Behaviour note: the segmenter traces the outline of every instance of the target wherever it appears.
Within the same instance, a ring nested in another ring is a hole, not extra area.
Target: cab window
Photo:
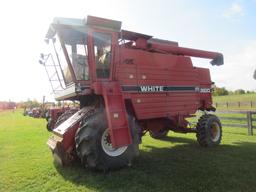
[[[65,44],[67,52],[75,73],[77,81],[78,80],[88,80],[89,78],[89,71],[87,59],[88,57],[87,46],[88,45],[84,44],[75,43],[70,45],[66,44]]]
[[[111,34],[97,32],[93,33],[94,52],[95,56],[96,72],[97,78],[109,78],[110,74],[111,55],[111,41],[112,39]]]

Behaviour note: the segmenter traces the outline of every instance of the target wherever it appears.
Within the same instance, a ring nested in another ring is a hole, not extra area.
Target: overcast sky
[[[54,100],[51,94],[51,88],[46,75],[44,68],[38,63],[39,55],[43,49],[44,41],[44,37],[50,23],[54,17],[84,18],[88,15],[103,17],[122,21],[122,28],[125,29],[155,36],[157,38],[161,38],[169,40],[178,41],[180,46],[223,52],[225,59],[225,65],[217,67],[211,67],[208,60],[197,59],[193,60],[195,65],[209,67],[211,71],[211,76],[216,85],[232,90],[240,88],[248,90],[256,90],[256,82],[253,78],[253,72],[256,67],[256,0],[227,0],[223,1],[189,0],[95,0],[89,0],[55,1],[51,0],[25,1],[15,1],[9,0],[0,2],[0,21],[1,25],[0,38],[1,61],[0,68],[0,100],[7,100],[18,101],[30,99],[42,100],[43,95],[46,95],[46,100]]]

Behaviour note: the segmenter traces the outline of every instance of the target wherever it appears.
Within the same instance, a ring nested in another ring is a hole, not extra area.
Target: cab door
[[[112,77],[113,71],[114,51],[115,47],[113,43],[116,37],[115,33],[107,31],[100,30],[95,30],[93,31],[92,32],[92,50],[93,54],[94,72],[94,76],[96,80],[105,81],[109,81],[113,79]]]

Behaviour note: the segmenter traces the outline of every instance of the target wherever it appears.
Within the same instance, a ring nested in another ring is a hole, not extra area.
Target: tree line
[[[227,90],[225,87],[214,87],[213,91],[213,95],[216,96],[232,95],[240,95],[244,94],[255,93],[254,91],[248,91],[247,89],[247,91],[243,89],[238,89],[234,91]]]

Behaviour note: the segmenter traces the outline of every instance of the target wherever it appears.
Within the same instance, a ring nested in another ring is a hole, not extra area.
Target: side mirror
[[[43,65],[45,64],[40,58],[39,62],[42,66]]]
[[[256,80],[256,69],[254,72],[253,78]]]
[[[45,65],[45,64],[50,56],[52,54],[46,54],[40,53],[40,57],[39,62],[40,64]]]
[[[50,39],[46,38],[44,40],[46,44],[49,44],[49,40]]]
[[[44,60],[45,59],[44,56],[46,56],[42,53],[40,53],[40,59]]]

